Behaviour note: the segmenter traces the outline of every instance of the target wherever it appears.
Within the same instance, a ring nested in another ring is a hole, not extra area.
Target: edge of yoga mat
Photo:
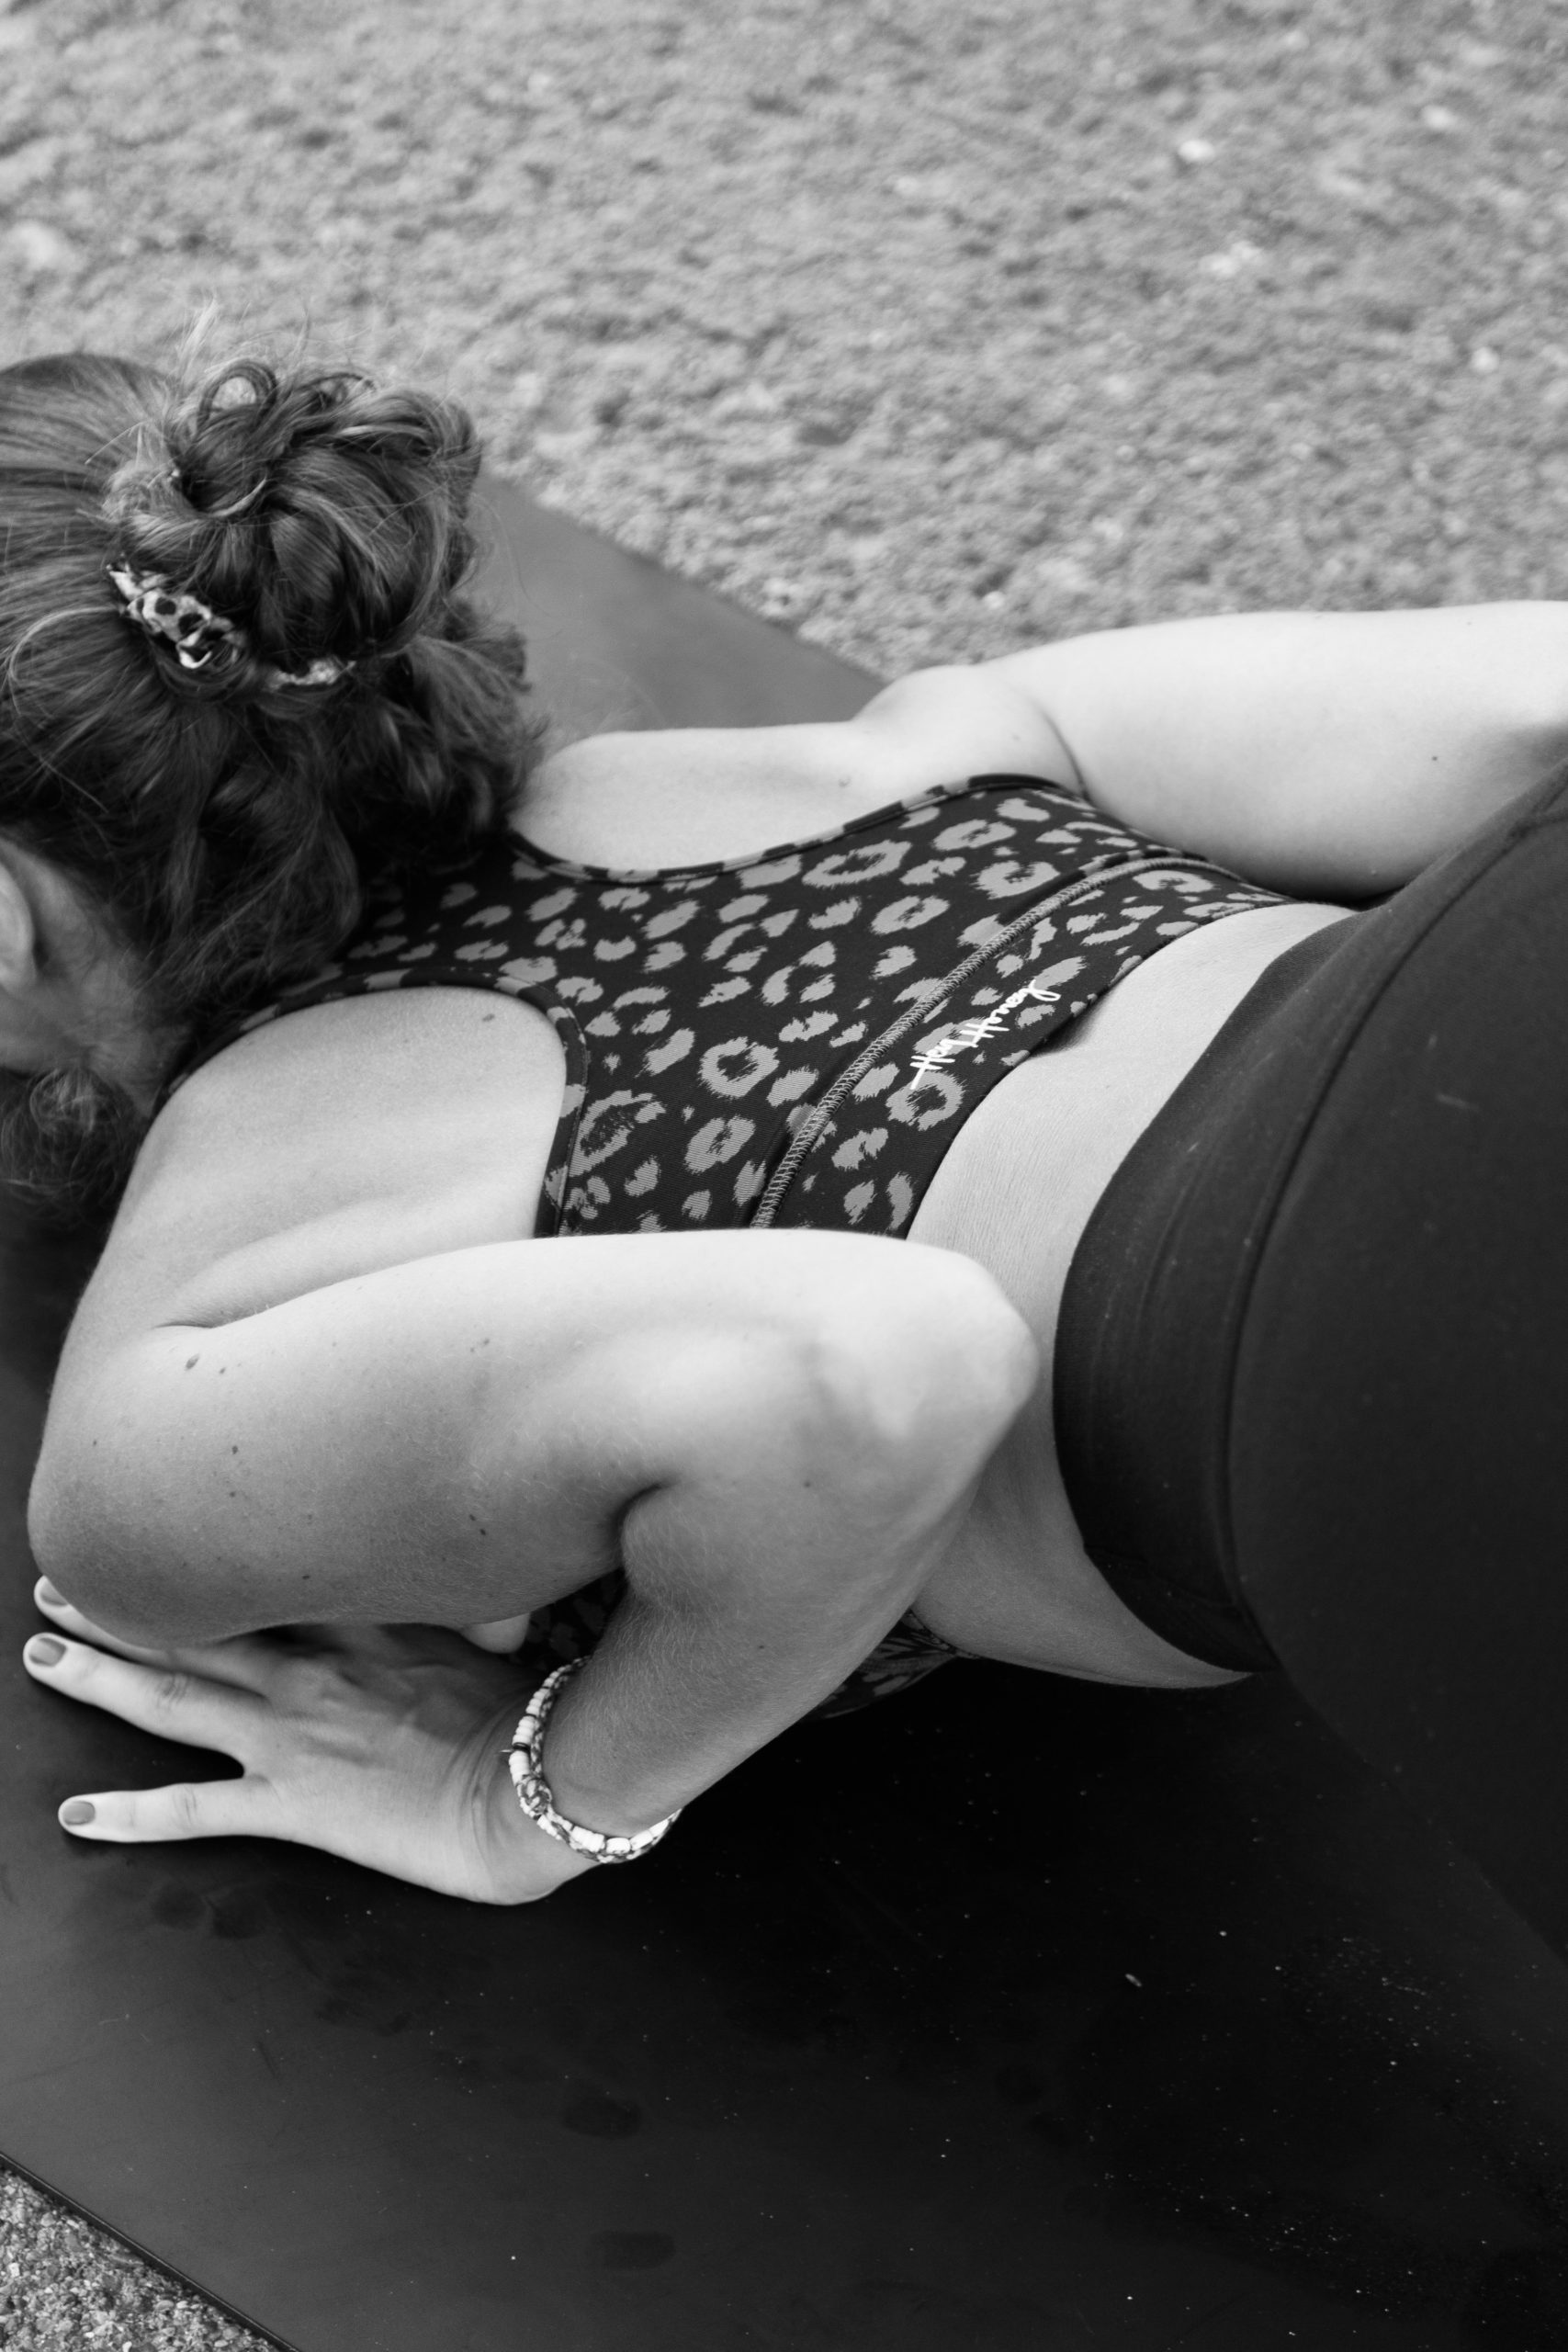
[[[772,725],[852,717],[882,683],[873,675],[797,638],[536,503],[513,486],[486,477],[480,503],[490,518],[491,544],[478,583],[480,595],[524,628],[539,707],[551,715],[558,741],[629,728]]]
[[[150,2268],[162,2275],[179,2293],[197,2297],[216,2309],[221,2316],[260,2336],[277,2352],[300,2352],[300,2347],[262,2326],[260,2323],[225,2301],[212,2290],[176,2268],[148,2246],[114,2226],[113,2222],[78,2200],[62,2198],[62,2193],[13,2157],[0,2156],[7,2169],[47,2196],[62,2199],[77,2217],[111,2237]]]
[[[73,1788],[201,1774],[203,1762],[50,1696],[23,1675],[17,1653],[32,1623],[21,1510],[53,1347],[83,1267],[79,1252],[0,1232],[0,1545],[14,1569],[0,1595],[7,1736],[0,1744],[0,2136],[8,2161],[290,2352],[1042,2352],[1252,2351],[1293,2341],[1394,2352],[1460,2352],[1473,2320],[1557,2290],[1549,2215],[1568,2209],[1568,2013],[1556,1964],[1276,1688],[1180,1697],[1096,1691],[996,1668],[955,1668],[895,1707],[790,1736],[707,1797],[659,1855],[530,1911],[478,1912],[281,1846],[93,1849],[65,1838],[52,1808]],[[540,695],[566,737],[615,724],[741,723],[849,715],[875,683],[492,484],[501,548],[489,575],[531,636]]]

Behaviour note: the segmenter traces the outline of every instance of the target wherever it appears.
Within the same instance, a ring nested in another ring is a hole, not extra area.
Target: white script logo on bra
[[[914,1059],[911,1090],[940,1074],[961,1050],[980,1046],[987,1037],[999,1034],[1008,1017],[1025,1002],[1054,1003],[1061,991],[1038,980],[1025,983],[986,1015],[963,1022]]]

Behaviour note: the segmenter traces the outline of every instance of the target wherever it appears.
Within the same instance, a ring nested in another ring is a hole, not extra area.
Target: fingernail
[[[51,1636],[39,1636],[30,1641],[28,1646],[28,1657],[33,1663],[48,1667],[57,1665],[65,1654],[63,1643]]]
[[[95,1807],[91,1801],[84,1799],[74,1799],[66,1802],[60,1809],[59,1818],[63,1826],[79,1826],[91,1823],[95,1817]]]
[[[63,1597],[48,1577],[39,1577],[36,1589],[39,1599],[52,1605],[64,1605]]]

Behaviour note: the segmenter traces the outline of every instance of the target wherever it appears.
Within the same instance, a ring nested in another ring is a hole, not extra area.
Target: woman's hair
[[[0,368],[0,830],[79,882],[109,938],[130,955],[149,1023],[176,1032],[209,1024],[319,967],[352,929],[376,871],[452,855],[503,828],[543,733],[525,703],[524,647],[516,632],[483,618],[460,592],[476,553],[468,511],[479,458],[472,422],[455,403],[413,391],[381,391],[362,375],[243,360],[167,373],[105,356],[70,355]],[[92,1084],[12,1082],[0,1111],[0,1171],[59,1200],[72,1193],[70,1134],[118,1125]],[[24,1103],[35,1096],[50,1140],[26,1168]]]

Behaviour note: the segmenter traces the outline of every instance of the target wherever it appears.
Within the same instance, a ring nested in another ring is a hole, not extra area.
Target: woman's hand
[[[61,1808],[62,1824],[80,1838],[130,1843],[225,1836],[265,1836],[316,1848],[434,1891],[496,1905],[533,1901],[595,1865],[545,1835],[521,1814],[502,1757],[530,1691],[513,1662],[487,1655],[459,1634],[428,1627],[321,1626],[164,1650],[131,1646],[101,1631],[41,1578],[34,1599],[64,1639],[40,1634],[28,1644],[24,1662],[34,1679],[162,1737],[231,1755],[243,1768],[241,1777],[72,1798]]]
[[[510,1655],[521,1649],[526,1640],[532,1613],[525,1613],[468,1624],[460,1629],[466,1640],[481,1649],[499,1656]]]

